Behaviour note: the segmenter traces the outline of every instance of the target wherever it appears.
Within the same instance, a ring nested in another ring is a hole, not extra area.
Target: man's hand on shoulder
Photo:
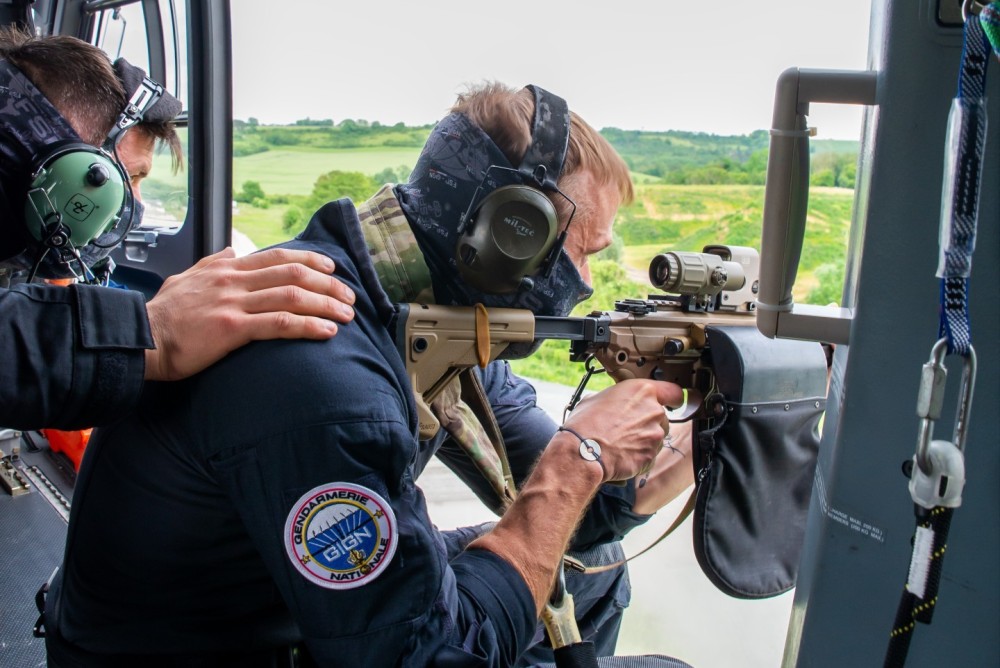
[[[156,349],[146,351],[145,379],[150,380],[177,380],[199,372],[250,341],[283,338],[327,339],[337,334],[337,323],[348,323],[353,317],[354,293],[333,275],[334,262],[315,252],[272,249],[238,258],[230,247],[202,260],[181,274],[167,278],[160,290],[146,305]]]

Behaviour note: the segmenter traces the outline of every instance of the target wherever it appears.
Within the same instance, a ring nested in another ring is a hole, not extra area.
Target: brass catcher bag
[[[707,334],[710,363],[715,375],[715,390],[706,399],[709,417],[696,421],[693,454],[697,489],[694,511],[694,551],[704,573],[717,588],[731,596],[750,600],[778,595],[795,586],[819,443],[819,425],[826,401],[827,360],[821,344],[768,338],[753,327],[708,327]]]

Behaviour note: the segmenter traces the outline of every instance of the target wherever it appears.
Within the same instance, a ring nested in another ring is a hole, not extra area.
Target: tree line
[[[768,132],[761,130],[745,135],[722,135],[677,131],[655,132],[604,128],[600,132],[622,156],[633,172],[646,175],[666,184],[693,185],[719,185],[728,184],[763,185],[765,181],[769,140]],[[389,125],[361,120],[348,119],[335,123],[330,119],[302,119],[291,125],[262,125],[254,117],[246,121],[235,120],[233,131],[234,157],[245,156],[278,148],[357,149],[381,147],[421,148],[431,129],[431,125],[410,127],[402,123]],[[853,188],[856,175],[857,141],[812,140],[811,185]]]

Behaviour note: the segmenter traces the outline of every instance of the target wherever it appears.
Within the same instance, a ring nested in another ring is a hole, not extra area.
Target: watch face
[[[585,439],[580,443],[579,453],[582,458],[588,461],[598,461],[601,455],[601,448],[598,442],[592,439]]]

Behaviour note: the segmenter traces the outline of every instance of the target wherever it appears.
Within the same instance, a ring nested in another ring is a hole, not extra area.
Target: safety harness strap
[[[986,128],[986,71],[990,56],[990,45],[984,26],[990,22],[966,15],[958,89],[949,118],[941,226],[940,258],[937,274],[941,279],[941,309],[939,337],[923,375],[917,413],[922,420],[916,455],[910,470],[910,490],[917,520],[909,572],[896,615],[884,661],[885,668],[904,666],[916,622],[930,624],[936,604],[953,510],[961,504],[961,490],[964,483],[964,443],[975,376],[975,359],[967,301],[967,291],[975,240]],[[943,365],[945,346],[948,354],[962,355],[965,364],[954,441],[932,441],[932,423],[940,416],[946,371]],[[1000,1],[987,7],[996,17]]]
[[[966,356],[971,342],[971,331],[967,303],[967,288],[975,242],[983,151],[986,133],[985,89],[990,50],[989,43],[979,20],[973,18],[965,22],[965,35],[957,96],[954,101],[949,124],[949,134],[946,159],[946,179],[952,175],[950,183],[945,183],[944,208],[942,214],[941,255],[937,274],[941,279],[941,314],[939,336],[948,340],[948,352]]]

